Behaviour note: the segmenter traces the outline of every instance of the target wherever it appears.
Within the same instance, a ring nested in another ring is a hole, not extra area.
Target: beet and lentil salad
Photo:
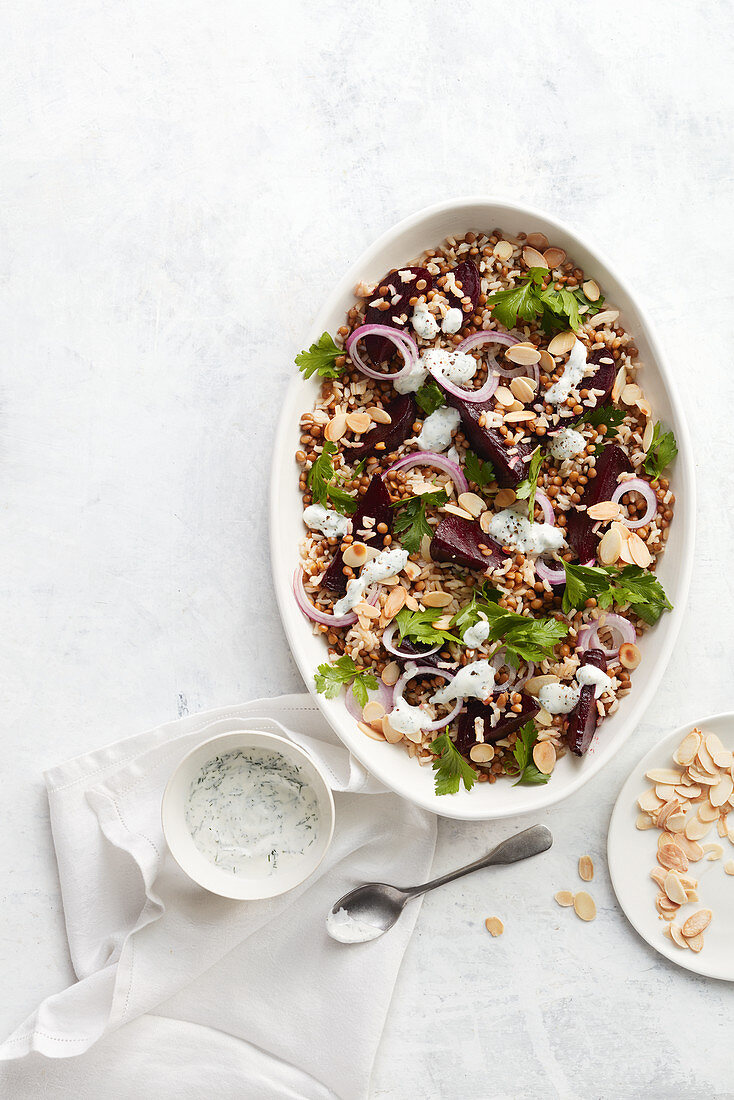
[[[329,658],[315,672],[316,690],[331,698],[346,690],[346,704],[365,736],[401,746],[422,765],[433,765],[438,795],[508,776],[517,783],[547,783],[557,759],[568,751],[582,757],[631,687],[631,673],[642,660],[636,641],[671,606],[654,572],[673,516],[674,497],[664,471],[677,452],[674,437],[658,422],[638,382],[638,351],[596,282],[541,233],[508,235],[497,230],[448,239],[373,284],[359,283],[343,326],[296,357],[303,374],[321,380],[314,408],[302,415],[298,461],[307,533],[294,583],[295,599],[328,645]]]

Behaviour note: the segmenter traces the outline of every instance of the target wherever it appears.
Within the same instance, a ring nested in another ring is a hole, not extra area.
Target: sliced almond
[[[652,420],[648,420],[646,423],[642,439],[642,445],[643,451],[648,452],[652,443],[654,435],[654,425]]]
[[[613,309],[609,309],[599,313],[589,320],[594,328],[596,328],[612,324],[619,318],[619,310]]]
[[[502,489],[495,495],[495,504],[498,508],[503,509],[511,506],[516,501],[516,494],[513,489],[505,488],[507,489]]]
[[[482,512],[486,510],[487,506],[484,500],[476,494],[471,492],[466,492],[459,495],[458,500],[458,504],[473,516],[478,517]]]
[[[482,513],[479,519],[480,528],[486,533],[489,533],[492,518],[494,513],[486,511]]]
[[[633,643],[623,643],[619,649],[619,660],[623,667],[628,669],[633,670],[639,666],[641,659],[641,653],[638,647]]]
[[[711,823],[703,822],[697,818],[693,818],[687,822],[684,830],[686,838],[692,841],[698,841],[707,835],[711,828]]]
[[[556,365],[552,356],[547,349],[541,349],[541,356],[539,366],[546,374],[551,375],[554,371]]]
[[[655,768],[649,770],[645,773],[646,777],[655,783],[674,785],[681,781],[681,773],[677,770],[665,768]]]
[[[437,608],[446,607],[451,603],[453,598],[451,594],[442,590],[438,590],[422,595],[421,600],[425,607]]]
[[[707,928],[711,921],[712,917],[712,912],[708,909],[701,909],[688,918],[683,925],[681,930],[683,935],[688,939],[701,933]]]
[[[650,876],[655,883],[662,889],[666,876],[666,872],[659,867],[651,869]]]
[[[368,559],[368,548],[363,542],[354,542],[346,548],[343,554],[343,558],[344,564],[352,568],[357,568],[363,565]]]
[[[504,386],[499,386],[493,395],[498,403],[506,408],[508,408],[514,404],[515,400],[514,395],[508,387]]]
[[[534,232],[527,235],[526,242],[531,247],[540,251],[544,251],[549,245],[549,241],[546,235],[540,232]]]
[[[400,742],[403,738],[402,732],[394,729],[389,720],[389,716],[386,715],[382,720],[382,727],[385,740],[392,744]]]
[[[661,865],[667,869],[685,872],[688,868],[688,859],[686,855],[678,845],[671,843],[664,843],[660,848],[658,852],[658,860]]]
[[[546,249],[543,253],[544,258],[549,268],[553,270],[561,267],[566,260],[567,254],[562,248],[552,247]]]
[[[443,511],[471,521],[475,518],[472,515],[464,509],[450,503],[443,506]]]
[[[680,805],[676,799],[670,799],[664,803],[657,816],[656,824],[659,829],[666,829],[666,823],[669,817],[673,814],[677,814],[680,809]]]
[[[728,860],[724,865],[724,870],[726,874],[730,876],[734,875],[734,860]]]
[[[519,343],[509,347],[505,353],[505,358],[516,364],[524,366],[532,366],[540,362],[540,352],[534,345],[525,343]]]
[[[645,543],[636,532],[632,532],[628,541],[628,549],[634,563],[643,568],[647,568],[653,560],[652,555]]]
[[[714,758],[715,754],[719,752],[725,751],[725,748],[719,737],[715,733],[710,733],[705,736],[704,742],[712,758]]]
[[[556,763],[556,750],[552,743],[548,741],[536,742],[533,751],[533,759],[535,764],[539,771],[545,775],[549,775],[552,773]]]
[[[573,348],[576,342],[576,338],[575,333],[571,330],[566,330],[553,337],[548,346],[548,352],[553,356],[560,356],[569,353]]]
[[[610,528],[605,534],[601,540],[598,547],[598,556],[603,565],[610,565],[618,561],[622,550],[622,540],[618,532],[615,528]]]
[[[673,833],[680,833],[685,829],[686,823],[686,815],[682,812],[676,812],[678,813],[673,813],[666,819],[666,829]]]
[[[721,858],[724,853],[724,849],[720,844],[714,843],[710,843],[702,846],[705,854],[705,859],[708,861],[715,861]]]
[[[589,301],[596,302],[600,296],[600,289],[594,280],[588,280],[583,283],[582,288],[585,295]]]
[[[377,700],[369,700],[363,709],[362,716],[364,721],[370,725],[381,720],[385,714],[385,707]]]
[[[696,953],[700,952],[704,945],[704,939],[703,934],[699,934],[686,939],[686,944],[688,948]]]
[[[408,594],[405,588],[400,585],[396,585],[390,592],[383,608],[383,617],[389,621],[393,619],[405,605]]]
[[[515,377],[510,383],[510,388],[517,400],[525,404],[533,400],[535,392],[535,387],[531,380],[524,377]]]
[[[574,896],[572,892],[563,890],[558,892],[553,896],[558,905],[564,907],[571,907],[574,903]]]
[[[587,508],[587,514],[591,519],[605,522],[620,519],[622,515],[622,511],[619,504],[608,501],[602,501]]]
[[[696,841],[690,840],[682,834],[676,834],[674,840],[677,845],[684,854],[689,862],[697,862],[701,860],[703,856],[703,850],[700,844]]]
[[[592,921],[596,916],[596,907],[593,898],[586,891],[579,891],[574,896],[573,905],[577,916],[584,921]]]
[[[668,926],[670,931],[670,937],[680,948],[687,948],[688,944],[683,936],[679,925],[673,923]]]
[[[524,691],[528,694],[537,698],[542,687],[548,684],[556,683],[560,682],[557,676],[550,674],[543,674],[545,675],[534,676],[525,682]]]
[[[661,799],[658,798],[654,788],[650,788],[637,799],[639,808],[644,811],[658,813],[663,804]]]
[[[373,728],[369,725],[362,721],[358,721],[358,726],[361,732],[368,737],[374,740],[384,742],[386,738],[384,734]]]
[[[505,422],[513,424],[529,423],[531,421],[535,420],[537,414],[531,410],[514,410],[505,414],[504,418]]]
[[[701,741],[701,733],[696,728],[684,737],[673,756],[674,760],[681,765],[686,766],[690,764],[694,760]]]
[[[504,930],[503,922],[498,917],[490,917],[485,920],[485,926],[488,932],[495,938],[503,934]]]
[[[717,767],[728,769],[734,768],[734,753],[728,750],[724,750],[712,754],[713,760]]]
[[[536,724],[542,727],[551,727],[553,719],[552,716],[544,707],[541,707],[535,717]]]
[[[495,754],[495,750],[493,744],[483,743],[472,745],[469,755],[471,759],[477,763],[487,763],[493,759]]]
[[[616,376],[612,391],[612,398],[614,402],[618,402],[622,391],[626,384],[626,371],[624,365],[619,368]]]
[[[356,434],[363,434],[370,429],[372,422],[371,417],[366,413],[349,413],[346,418],[348,427]]]
[[[548,265],[543,255],[536,249],[527,245],[523,250],[522,254],[523,260],[528,268],[537,267],[547,269]]]
[[[713,775],[717,775],[718,770],[708,749],[704,740],[700,745],[696,757],[696,764],[707,773]]]
[[[719,816],[719,808],[711,806],[710,802],[707,801],[700,804],[697,811],[697,816],[701,822],[713,823]]]
[[[365,410],[367,413],[375,423],[390,424],[392,421],[390,414],[383,408],[376,406],[371,406]]]
[[[343,437],[347,429],[347,419],[345,414],[338,414],[330,420],[324,429],[324,436],[327,441],[332,442],[337,442]]]
[[[399,678],[401,672],[400,667],[396,661],[391,661],[384,667],[381,677],[383,683],[387,686],[393,686]]]
[[[686,891],[679,878],[675,873],[671,871],[666,876],[663,884],[663,888],[668,898],[677,905],[684,905],[687,901],[687,896]]]
[[[582,855],[579,860],[578,869],[579,875],[582,880],[588,882],[593,880],[594,874],[594,866],[591,857],[587,855]]]
[[[636,819],[636,829],[643,831],[648,830],[654,827],[654,823],[647,813],[640,813]]]
[[[734,782],[730,773],[725,773],[719,781],[713,786],[709,792],[709,799],[712,806],[717,807],[723,806],[729,799],[734,790]]]
[[[495,246],[493,251],[495,256],[503,262],[507,261],[512,257],[513,251],[513,247],[511,243],[505,240],[499,240]]]

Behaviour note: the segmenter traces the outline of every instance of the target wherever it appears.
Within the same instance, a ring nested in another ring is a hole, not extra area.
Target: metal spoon
[[[380,936],[395,924],[408,901],[438,887],[482,868],[520,861],[548,850],[553,842],[552,833],[544,825],[534,825],[502,842],[488,854],[464,867],[444,875],[426,884],[402,889],[382,883],[371,883],[360,886],[346,894],[334,904],[328,918],[337,914],[339,910],[345,910],[351,920],[360,923],[364,934],[357,938],[342,938],[338,933],[340,929],[327,918],[327,927],[334,938],[346,942],[360,942]]]

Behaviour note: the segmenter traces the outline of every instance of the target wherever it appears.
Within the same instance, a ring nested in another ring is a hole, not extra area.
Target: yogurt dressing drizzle
[[[211,863],[233,874],[246,874],[252,877],[266,877],[298,859],[319,838],[320,824],[317,795],[297,765],[291,763],[278,753],[261,749],[240,749],[216,756],[205,764],[191,783],[185,813],[185,819],[195,845]]]

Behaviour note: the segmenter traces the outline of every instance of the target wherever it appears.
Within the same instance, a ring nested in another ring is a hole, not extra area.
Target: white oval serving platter
[[[478,785],[452,796],[435,796],[432,769],[420,766],[401,748],[367,738],[347,711],[343,696],[330,701],[314,692],[314,671],[327,657],[325,640],[312,634],[312,627],[295,604],[291,586],[304,533],[295,453],[299,446],[299,416],[312,407],[319,380],[305,380],[295,366],[282,408],[274,447],[270,507],[271,561],[277,599],[287,638],[302,676],[327,719],[353,754],[384,784],[421,807],[446,817],[471,820],[489,820],[530,813],[557,803],[579,789],[609,761],[638,724],[657,689],[671,653],[685,608],[694,552],[695,480],[689,435],[680,401],[661,347],[632,291],[598,250],[548,214],[505,201],[469,197],[428,208],[409,217],[381,236],[347,271],[292,354],[314,342],[325,329],[333,333],[344,321],[345,313],[354,302],[354,287],[359,280],[378,280],[389,270],[402,266],[449,235],[502,228],[509,233],[542,231],[601,285],[607,302],[620,310],[623,323],[635,338],[644,368],[640,377],[655,416],[674,431],[680,451],[670,474],[676,496],[676,514],[658,574],[674,607],[642,641],[642,664],[633,677],[633,690],[616,713],[605,721],[587,756],[580,761],[569,754],[560,760],[548,785],[536,787],[513,787],[508,781]]]

